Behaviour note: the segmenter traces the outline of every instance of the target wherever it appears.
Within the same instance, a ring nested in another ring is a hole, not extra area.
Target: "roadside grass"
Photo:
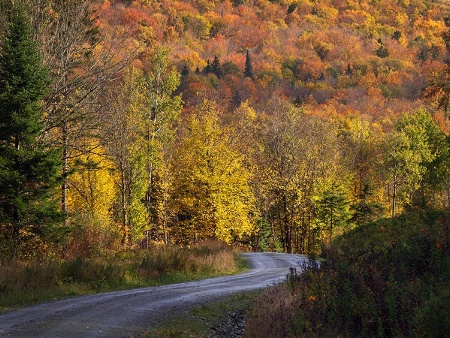
[[[245,311],[262,291],[250,291],[227,296],[227,297],[190,308],[179,314],[168,318],[157,325],[147,330],[139,336],[145,337],[158,338],[174,338],[193,337],[204,338],[214,336],[216,329],[229,319],[230,313],[240,310]]]
[[[255,300],[246,318],[245,337],[420,337],[447,337],[450,329],[450,212],[427,210],[404,214],[392,219],[384,219],[355,229],[338,239],[330,246],[324,247],[322,255],[325,259],[319,268],[311,264],[302,275],[292,271],[284,283],[267,290]]]
[[[32,262],[25,265],[16,261],[5,263],[0,263],[0,312],[4,312],[20,306],[31,304],[43,301],[88,294],[189,281],[210,277],[233,274],[245,270],[246,263],[236,250],[222,242],[209,240],[188,248],[183,248],[175,246],[154,246],[144,250],[132,250],[119,252],[112,256],[98,256],[86,258],[82,257],[69,260],[50,260],[42,262]]]

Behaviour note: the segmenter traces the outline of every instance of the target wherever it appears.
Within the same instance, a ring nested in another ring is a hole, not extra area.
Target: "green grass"
[[[230,312],[238,310],[246,310],[261,291],[252,291],[228,296],[224,299],[217,300],[196,306],[178,315],[167,319],[158,325],[144,332],[142,336],[155,338],[168,337],[187,337],[210,337],[214,333],[213,328],[217,328],[221,321],[227,320]]]
[[[119,252],[114,257],[108,256],[101,256],[68,260],[55,260],[43,262],[36,262],[25,265],[18,262],[11,262],[0,264],[0,312],[5,312],[14,308],[43,301],[88,294],[149,286],[168,284],[195,280],[222,275],[234,274],[245,269],[245,261],[231,247],[217,241],[209,241],[191,248],[182,248],[174,246],[160,246],[151,248],[147,250],[139,250]]]

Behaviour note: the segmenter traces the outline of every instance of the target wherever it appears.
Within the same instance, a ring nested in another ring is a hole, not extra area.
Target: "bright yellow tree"
[[[221,124],[219,111],[213,103],[206,101],[188,118],[174,165],[174,172],[176,189],[174,193],[179,222],[177,229],[187,241],[214,236],[229,243],[251,233],[253,228],[254,198],[249,184],[251,173],[244,165],[244,156],[231,146],[230,131]]]

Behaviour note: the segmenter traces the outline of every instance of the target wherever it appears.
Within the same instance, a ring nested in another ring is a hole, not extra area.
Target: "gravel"
[[[139,336],[139,332],[145,332],[149,326],[190,307],[241,292],[260,289],[282,281],[291,266],[301,267],[303,262],[307,260],[306,256],[277,253],[248,253],[243,256],[249,260],[251,267],[247,272],[238,275],[214,278],[200,281],[156,287],[122,291],[79,297],[32,306],[0,315],[0,336],[19,337],[128,337]],[[229,313],[224,318],[223,323],[216,328],[217,337],[241,337],[243,328],[243,314],[238,311]]]
[[[210,338],[239,338],[243,336],[245,325],[245,311],[242,309],[237,309],[239,310],[230,311],[219,323],[217,327],[213,328],[214,333]]]

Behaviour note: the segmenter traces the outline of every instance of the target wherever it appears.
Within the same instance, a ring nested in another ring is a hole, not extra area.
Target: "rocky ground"
[[[245,325],[245,312],[242,308],[237,310],[231,311],[221,320],[217,326],[212,329],[215,333],[210,338],[239,338],[243,336],[244,329]]]

